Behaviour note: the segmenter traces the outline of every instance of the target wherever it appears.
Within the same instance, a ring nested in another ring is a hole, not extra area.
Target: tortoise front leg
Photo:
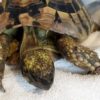
[[[86,47],[82,46],[76,41],[72,37],[68,36],[64,37],[63,37],[59,39],[57,43],[58,47],[60,50],[60,51],[65,58],[75,65],[88,71],[94,74],[100,74],[100,60],[95,52]]]
[[[4,75],[5,63],[6,59],[8,55],[9,48],[8,47],[8,43],[6,35],[0,34],[0,90],[4,92],[5,92],[5,89],[3,88],[2,81]]]

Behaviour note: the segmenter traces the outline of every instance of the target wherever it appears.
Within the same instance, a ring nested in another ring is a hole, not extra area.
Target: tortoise
[[[51,87],[54,80],[54,75],[55,71],[54,64],[55,58],[57,59],[63,57],[75,65],[85,70],[87,70],[88,74],[99,74],[100,72],[100,60],[95,52],[88,48],[81,45],[81,42],[85,40],[91,33],[91,32],[95,31],[100,28],[99,27],[96,23],[94,23],[84,6],[84,5],[80,0],[74,1],[76,0],[7,0],[3,0],[1,4],[0,5],[0,33],[1,31],[0,38],[0,90],[5,91],[5,90],[2,85],[2,80],[4,73],[5,63],[11,65],[19,65],[23,76],[27,77],[29,82],[30,83],[41,89],[47,90]]]

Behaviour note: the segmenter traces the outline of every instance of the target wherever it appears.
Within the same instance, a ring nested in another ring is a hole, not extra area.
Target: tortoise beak
[[[51,85],[52,86],[54,78],[54,74],[53,76],[52,71],[50,74],[45,77],[40,78],[40,77],[36,75],[31,72],[29,73],[29,77],[32,81],[33,85],[34,85],[39,88],[42,89],[46,90],[50,89]],[[47,77],[47,78],[46,79],[46,77]]]

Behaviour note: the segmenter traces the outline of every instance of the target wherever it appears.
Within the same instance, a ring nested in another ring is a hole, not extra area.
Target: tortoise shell
[[[81,41],[85,40],[88,36],[93,30],[94,25],[91,19],[91,18],[85,8],[83,4],[80,0],[77,1],[73,0],[67,0],[69,1],[63,0],[8,0],[7,3],[7,10],[10,14],[10,18],[14,19],[16,25],[17,24],[19,23],[19,15],[25,13],[27,13],[34,18],[35,17],[42,27],[48,30],[51,30],[58,33],[63,34],[67,34],[72,36],[73,37],[77,38]]]
[[[41,16],[39,18],[39,22],[41,25],[42,26],[49,30],[51,30],[58,33],[63,34],[67,34],[72,36],[73,37],[77,38],[81,41],[85,40],[88,36],[93,30],[93,23],[90,16],[89,15],[84,6],[80,1],[70,0],[72,1],[56,0],[50,0],[47,2],[47,6],[44,7],[39,9]]]

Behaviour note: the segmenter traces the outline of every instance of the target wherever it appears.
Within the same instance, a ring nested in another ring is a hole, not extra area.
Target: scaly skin
[[[61,52],[65,58],[74,64],[79,67],[87,70],[93,73],[98,74],[99,74],[100,70],[98,70],[100,66],[100,60],[95,52],[86,47],[79,45],[79,43],[77,42],[72,38],[68,36],[64,37],[62,37],[62,38],[58,40],[58,46]]]

